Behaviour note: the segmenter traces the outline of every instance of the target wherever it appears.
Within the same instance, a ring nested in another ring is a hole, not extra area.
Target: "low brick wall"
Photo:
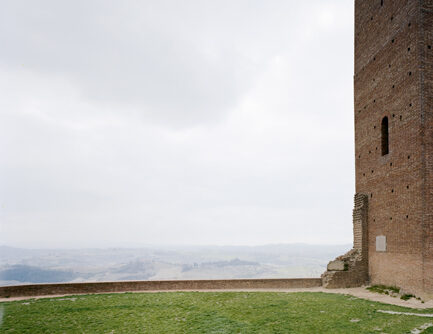
[[[130,281],[108,282],[68,283],[20,285],[0,287],[0,297],[4,298],[11,297],[20,297],[50,295],[83,294],[92,293],[115,292],[140,291],[159,291],[182,290],[209,290],[232,289],[280,289],[322,287],[322,280],[319,278],[300,278],[298,279],[239,279],[217,280],[182,280],[160,281]]]

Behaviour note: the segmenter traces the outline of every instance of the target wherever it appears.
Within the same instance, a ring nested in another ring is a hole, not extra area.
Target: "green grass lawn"
[[[322,293],[221,292],[162,292],[160,293],[138,293],[87,295],[0,303],[0,333],[182,333],[409,333],[415,328],[427,323],[433,323],[433,318],[425,318],[403,315],[395,315],[380,313],[376,310],[389,310],[422,313],[433,313],[433,310],[418,311],[364,300],[348,296]],[[433,333],[430,328],[423,333]]]

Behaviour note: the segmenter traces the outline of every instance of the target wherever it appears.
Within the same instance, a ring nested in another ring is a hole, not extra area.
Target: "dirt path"
[[[230,289],[224,290],[220,289],[216,290],[178,290],[179,291],[217,292],[231,291],[244,292],[282,292],[286,293],[303,292],[319,292],[340,294],[349,295],[360,298],[378,302],[411,308],[422,309],[433,308],[433,299],[424,303],[413,298],[409,300],[405,301],[398,298],[387,295],[371,292],[365,289],[365,287],[340,289],[327,289],[320,287],[317,288],[307,288],[285,289],[236,289],[232,290]],[[60,297],[64,297],[67,295],[50,295],[46,296],[26,297],[0,298],[0,302],[34,299]],[[173,292],[177,290],[172,290],[169,291],[166,290],[162,291],[137,291],[133,293]],[[122,294],[126,292],[118,292]]]

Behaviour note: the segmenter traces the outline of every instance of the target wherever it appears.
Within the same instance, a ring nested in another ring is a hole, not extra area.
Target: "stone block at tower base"
[[[336,260],[329,262],[329,264],[327,266],[327,270],[330,271],[344,271],[345,269],[345,262],[340,260]]]

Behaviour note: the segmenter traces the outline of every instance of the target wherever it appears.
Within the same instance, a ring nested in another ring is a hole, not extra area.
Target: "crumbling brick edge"
[[[338,257],[333,261],[329,262],[326,272],[321,276],[323,288],[343,288],[358,287],[367,284],[369,280],[368,267],[368,194],[358,193],[354,195],[353,224],[353,232],[354,238],[353,247],[350,251],[343,255]]]

